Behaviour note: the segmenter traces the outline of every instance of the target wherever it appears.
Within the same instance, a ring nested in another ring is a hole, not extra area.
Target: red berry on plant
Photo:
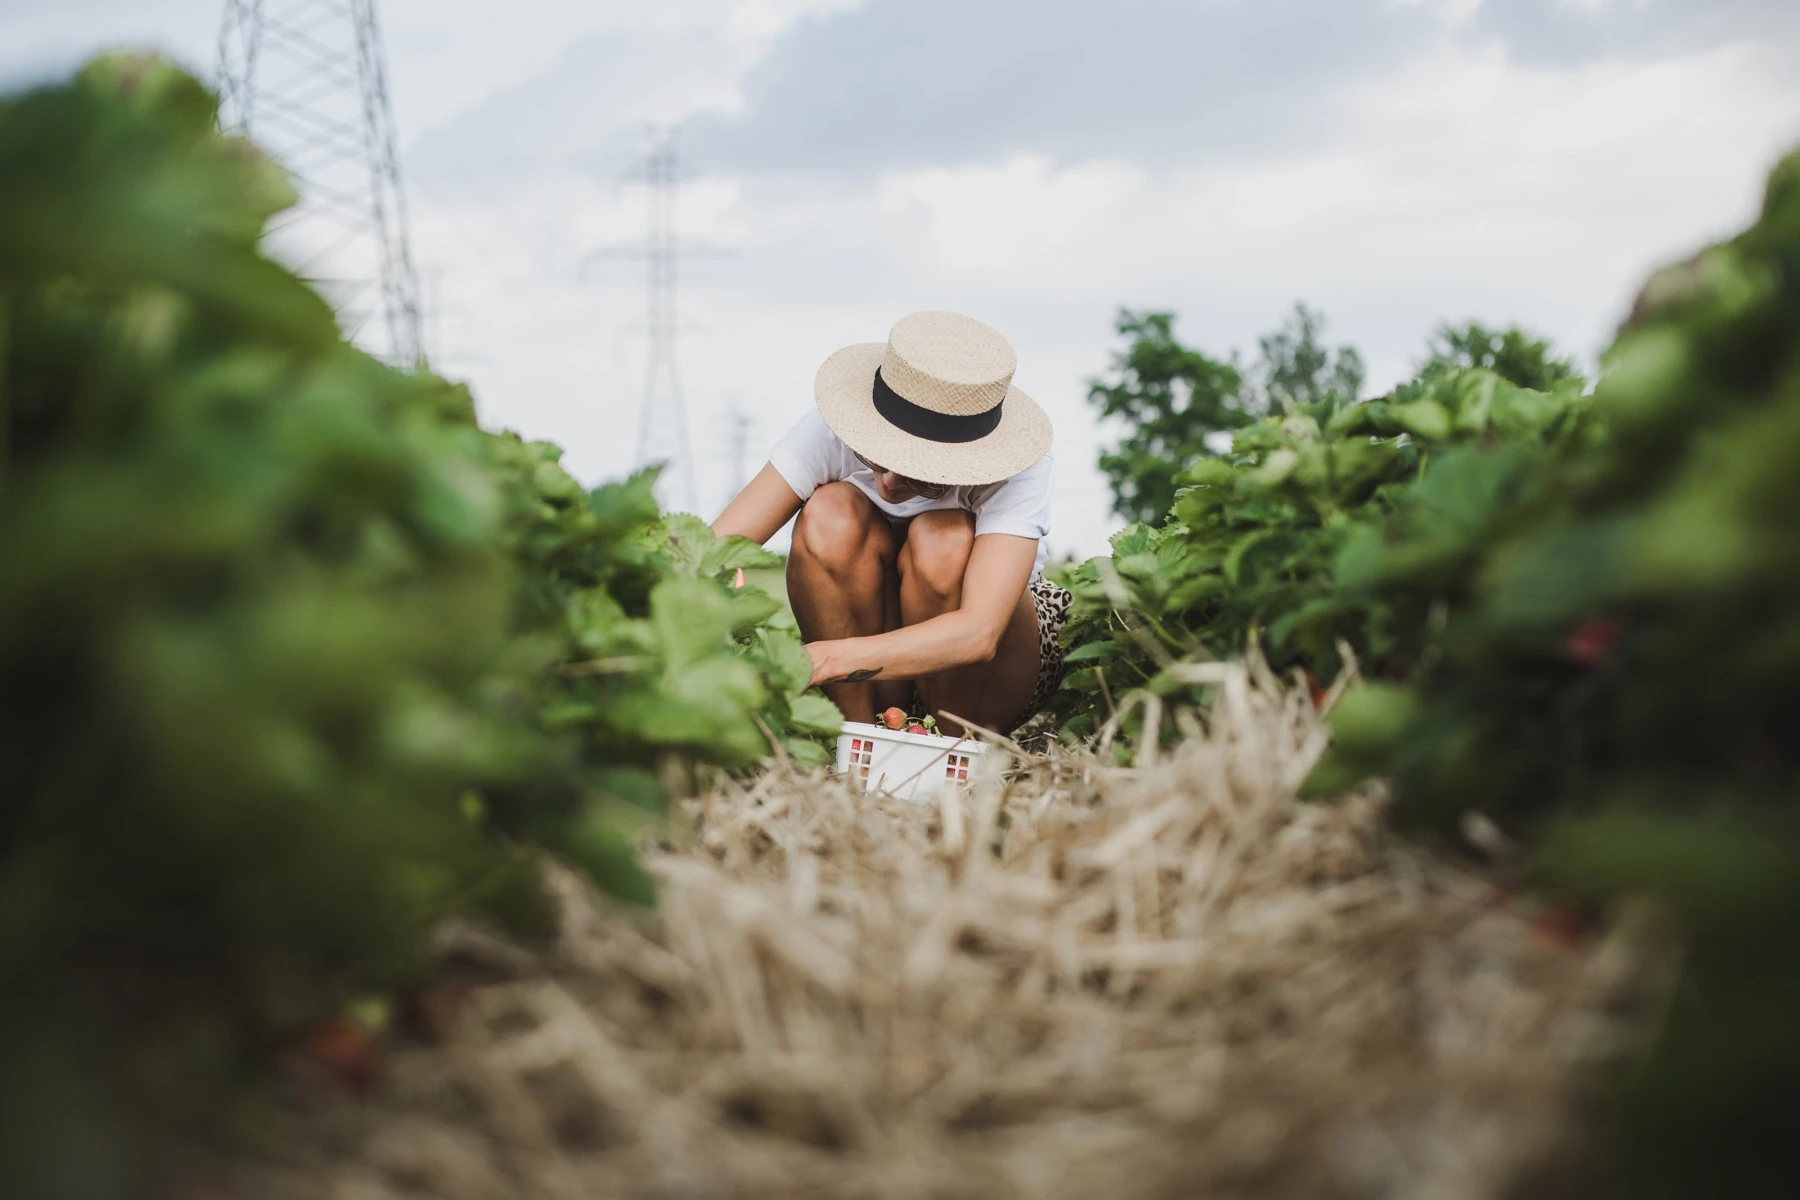
[[[1600,663],[1620,637],[1623,631],[1619,623],[1607,617],[1594,617],[1585,620],[1572,631],[1566,642],[1566,650],[1570,658],[1581,665],[1590,667]]]
[[[329,1072],[343,1087],[360,1094],[372,1087],[379,1068],[377,1050],[366,1032],[354,1021],[341,1017],[327,1020],[313,1027],[303,1036],[299,1049],[301,1056]]]

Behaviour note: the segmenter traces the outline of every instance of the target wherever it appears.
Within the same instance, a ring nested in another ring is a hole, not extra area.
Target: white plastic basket
[[[944,786],[965,787],[982,766],[988,746],[974,739],[957,739],[935,735],[908,733],[872,724],[846,722],[837,742],[836,770],[864,789],[883,791],[903,799],[925,804],[936,799]]]

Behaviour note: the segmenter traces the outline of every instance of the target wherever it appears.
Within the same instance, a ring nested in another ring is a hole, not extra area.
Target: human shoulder
[[[969,507],[976,515],[976,534],[1001,533],[1041,540],[1048,536],[1051,519],[1051,485],[1054,466],[1051,456],[1047,455],[1023,471],[981,489],[970,497]]]
[[[1053,453],[1048,452],[1035,463],[1010,477],[970,490],[971,505],[978,510],[991,502],[998,501],[1016,503],[1027,498],[1047,496],[1051,488],[1054,470]]]
[[[771,450],[770,461],[803,501],[818,487],[847,478],[855,470],[855,461],[848,449],[815,408],[807,411]]]

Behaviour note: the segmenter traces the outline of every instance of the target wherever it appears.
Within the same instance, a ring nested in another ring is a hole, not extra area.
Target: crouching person
[[[1058,638],[1071,596],[1042,577],[1051,509],[1052,427],[1042,408],[1011,383],[1017,359],[1008,341],[985,324],[953,313],[923,312],[901,319],[884,343],[853,344],[829,357],[815,377],[815,406],[772,450],[769,462],[717,519],[712,530],[766,542],[798,512],[787,570],[788,593],[813,664],[812,678],[852,721],[871,722],[888,706],[934,715],[948,734],[963,732],[955,718],[1007,733],[1036,713],[1059,681],[1063,657]]]

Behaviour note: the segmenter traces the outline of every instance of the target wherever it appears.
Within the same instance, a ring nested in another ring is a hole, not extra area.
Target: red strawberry
[[[880,716],[880,720],[887,728],[897,731],[904,729],[907,723],[907,716],[903,709],[896,706],[887,708]]]
[[[1584,621],[1573,630],[1566,641],[1566,651],[1573,660],[1583,666],[1594,666],[1604,659],[1623,631],[1619,623],[1607,617],[1593,617]]]
[[[1569,908],[1553,907],[1540,912],[1532,919],[1530,927],[1532,934],[1551,947],[1561,950],[1574,950],[1582,944],[1586,931],[1585,923],[1581,913]]]
[[[375,1081],[380,1065],[376,1048],[361,1026],[346,1018],[335,1018],[320,1023],[303,1036],[299,1051],[304,1058],[329,1072],[341,1085],[358,1094],[366,1093]]]
[[[924,725],[918,722],[914,722],[907,725],[906,732],[913,734],[925,735],[927,731]]]

